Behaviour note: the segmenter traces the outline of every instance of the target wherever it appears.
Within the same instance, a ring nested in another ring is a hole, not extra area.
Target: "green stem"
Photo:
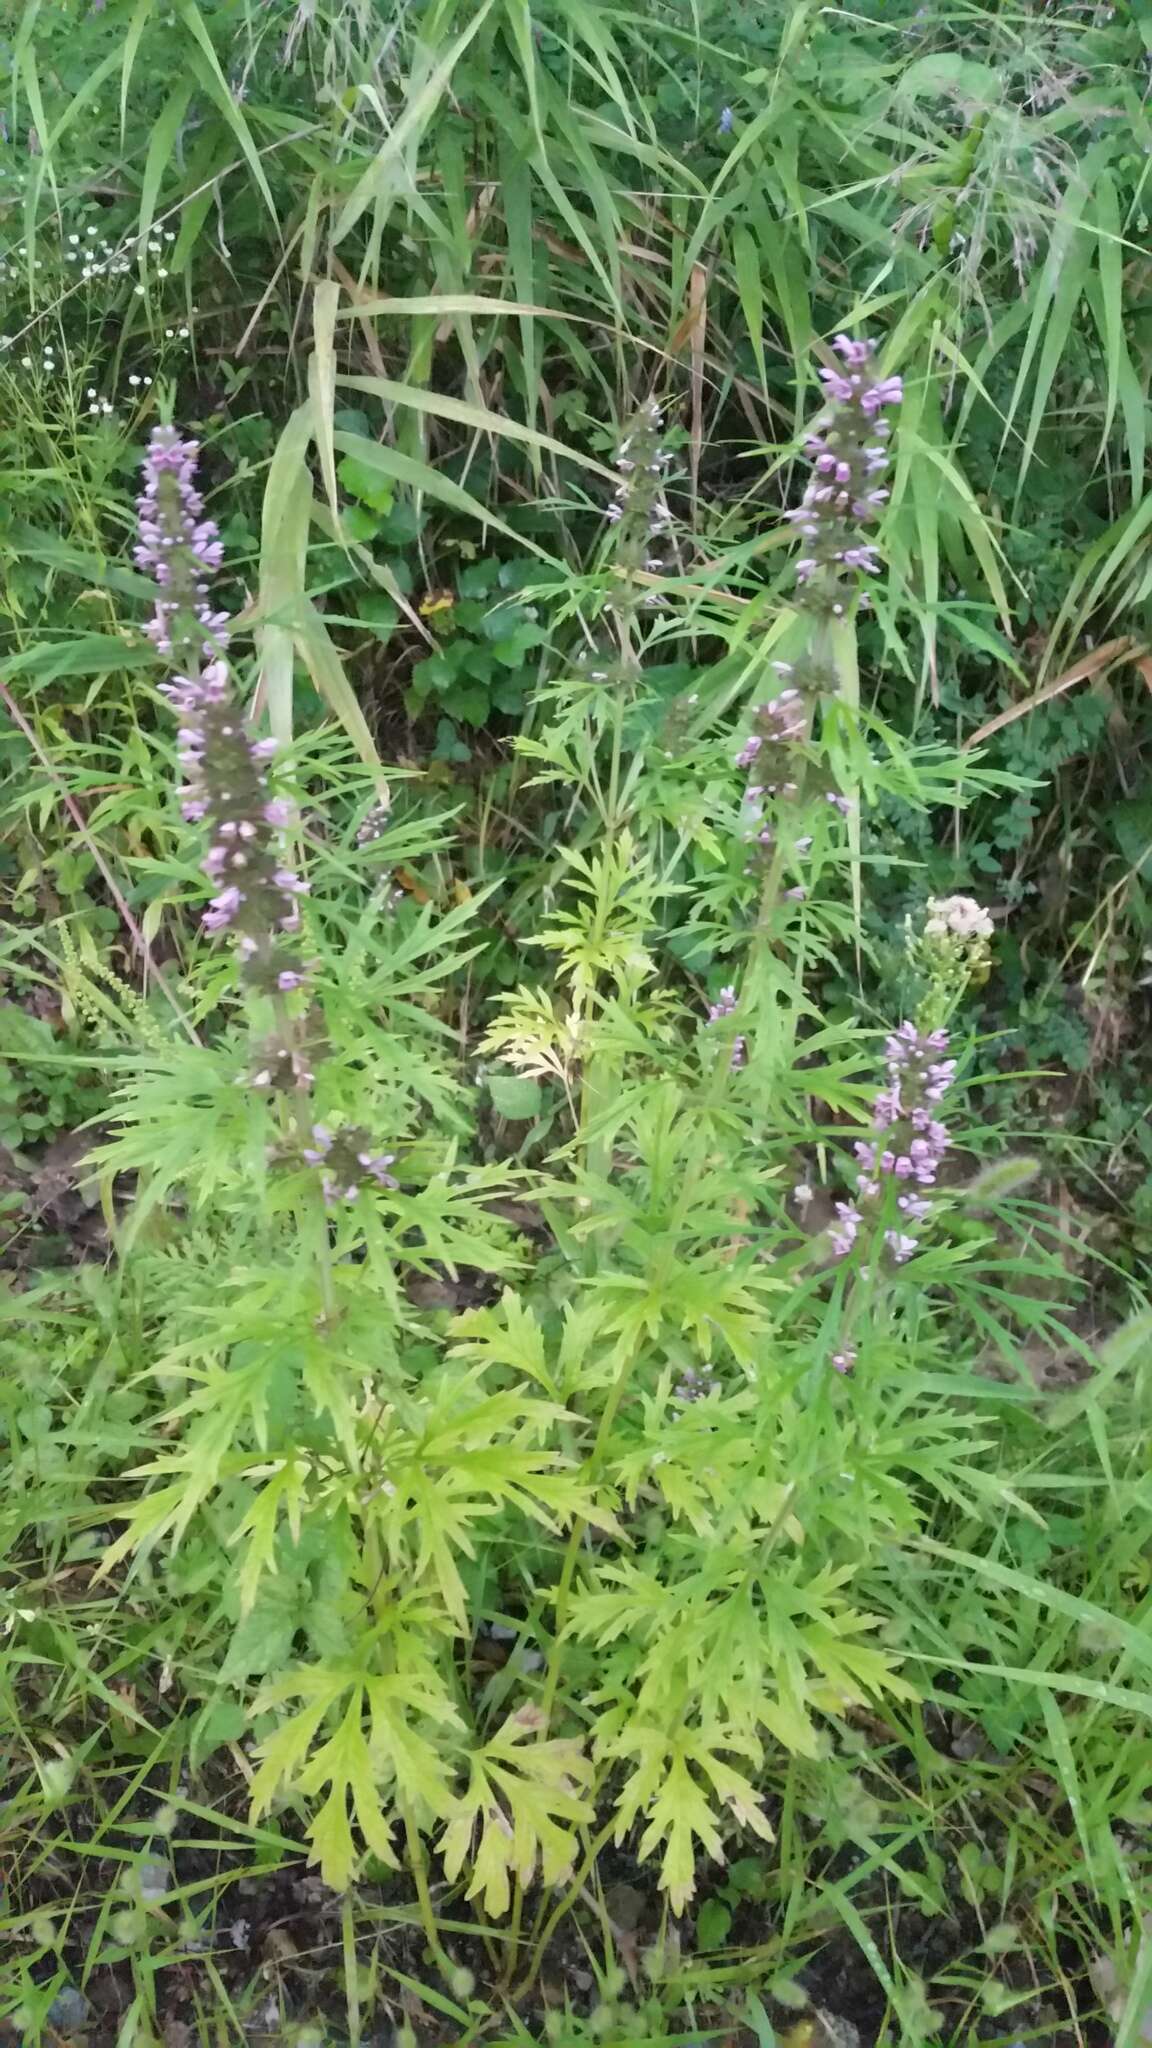
[[[586,1519],[578,1516],[573,1522],[565,1552],[554,1608],[554,1638],[546,1672],[542,1703],[543,1719],[542,1727],[545,1732],[551,1719],[559,1678],[562,1634],[567,1621],[567,1612],[579,1549],[588,1525]],[[592,1451],[584,1474],[587,1485],[594,1484],[598,1476],[617,1413],[632,1371],[634,1352],[626,1355],[611,1389],[601,1417]]]
[[[548,1946],[557,1927],[573,1906],[596,1863],[598,1856],[612,1836],[614,1823],[610,1820],[588,1844],[581,1864],[569,1887],[546,1921],[535,1942],[527,1973],[513,1995],[514,2002],[518,2002],[530,1992],[536,1980]]]
[[[510,1985],[515,1967],[516,1956],[520,1940],[524,1900],[524,1888],[518,1875],[514,1880],[512,1907],[510,1922],[504,1941],[505,1959],[502,1981],[506,1988]]]
[[[408,1808],[402,1807],[409,1861],[414,1877],[422,1927],[437,1965],[447,1974],[453,1967],[451,1959],[444,1950],[438,1931],[428,1883],[427,1863],[423,1840]]]

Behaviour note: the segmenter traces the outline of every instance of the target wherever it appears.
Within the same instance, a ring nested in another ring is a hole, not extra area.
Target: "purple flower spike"
[[[733,1015],[738,1005],[737,993],[733,986],[726,986],[719,991],[716,1001],[708,1006],[708,1024],[715,1024]],[[732,1040],[729,1064],[732,1069],[740,1068],[745,1064],[747,1052],[746,1039],[742,1034]]]
[[[835,1257],[846,1257],[854,1245],[863,1218],[858,1208],[852,1204],[837,1201],[835,1207],[839,1227],[830,1232],[829,1241]]]
[[[205,929],[214,932],[225,928],[232,922],[244,899],[240,890],[234,886],[230,886],[213,899],[202,920]]]
[[[804,550],[793,568],[808,607],[841,618],[855,590],[854,577],[878,574],[881,566],[874,549],[860,529],[876,521],[888,494],[875,483],[889,461],[885,443],[891,430],[880,414],[902,402],[903,386],[899,376],[877,377],[873,365],[875,343],[841,334],[832,342],[841,364],[819,368],[825,407],[804,445],[814,470],[800,506],[784,514],[804,538]]]
[[[885,1234],[885,1241],[897,1264],[903,1264],[914,1254],[918,1247],[918,1239],[895,1230],[887,1230]]]
[[[361,1126],[345,1126],[334,1132],[324,1125],[313,1125],[312,1132],[313,1145],[302,1150],[300,1155],[307,1165],[323,1167],[321,1190],[326,1204],[331,1207],[342,1201],[350,1203],[358,1199],[363,1185],[362,1176],[366,1173],[378,1187],[396,1188],[397,1182],[387,1169],[394,1161],[395,1154],[373,1154],[367,1131]]]
[[[183,439],[172,426],[158,426],[152,434],[144,461],[135,562],[153,578],[158,593],[148,635],[179,671],[161,687],[178,720],[178,755],[185,778],[180,794],[182,816],[191,824],[212,820],[212,841],[200,867],[216,891],[201,921],[210,934],[230,929],[245,983],[273,997],[299,989],[307,979],[302,961],[282,935],[300,924],[297,900],[308,887],[285,862],[277,834],[292,825],[296,813],[288,800],[269,794],[264,765],[276,751],[276,741],[249,738],[223,655],[229,620],[208,601],[209,579],[222,563],[222,546],[215,522],[206,517],[196,478],[198,443]],[[311,1077],[303,1063],[281,1048],[267,1067],[270,1086],[307,1087]]]
[[[859,1170],[856,1180],[857,1200],[881,1209],[891,1188],[897,1187],[896,1206],[905,1222],[920,1224],[930,1218],[931,1204],[916,1190],[933,1187],[950,1141],[947,1127],[932,1115],[932,1106],[948,1088],[955,1074],[956,1061],[937,1057],[949,1049],[946,1031],[921,1032],[913,1022],[905,1021],[885,1041],[886,1081],[874,1099],[872,1121],[878,1142],[856,1141],[853,1148]],[[901,1230],[887,1230],[885,1240],[895,1264],[904,1264],[917,1248],[917,1240]],[[850,1249],[855,1233],[842,1230],[832,1241],[837,1256],[844,1256],[839,1244],[847,1234],[846,1249]]]
[[[138,541],[133,556],[137,567],[152,576],[161,593],[148,633],[161,652],[178,653],[183,662],[197,667],[202,649],[212,652],[215,635],[200,618],[209,575],[222,564],[222,546],[215,522],[204,517],[203,500],[195,484],[198,442],[181,439],[174,427],[161,425],[154,428],[143,465],[142,489],[138,502]]]

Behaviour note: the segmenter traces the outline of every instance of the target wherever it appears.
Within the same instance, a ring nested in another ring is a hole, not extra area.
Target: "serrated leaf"
[[[697,1841],[706,1854],[718,1860],[723,1856],[718,1814],[693,1769],[708,1778],[721,1801],[766,1841],[773,1835],[751,1783],[717,1754],[725,1739],[711,1742],[686,1729],[673,1733],[632,1720],[604,1745],[606,1755],[635,1759],[635,1769],[626,1782],[617,1805],[616,1841],[621,1842],[639,1813],[647,1812],[649,1822],[638,1847],[641,1857],[653,1853],[663,1843],[661,1883],[675,1912],[681,1912],[694,1891],[697,1878]]]
[[[509,1910],[512,1877],[527,1886],[538,1865],[544,1884],[557,1884],[574,1861],[576,1842],[573,1828],[590,1823],[592,1766],[578,1742],[568,1739],[538,1739],[543,1723],[538,1709],[529,1705],[510,1717],[490,1742],[472,1756],[469,1788],[439,1839],[448,1879],[458,1877],[475,1840],[476,1846],[467,1898],[482,1897],[485,1910],[498,1918]]]
[[[452,1355],[483,1365],[499,1365],[526,1376],[544,1387],[552,1399],[556,1399],[556,1390],[547,1363],[543,1333],[536,1316],[513,1289],[506,1288],[497,1306],[467,1311],[455,1319],[451,1330],[467,1340],[453,1347]]]
[[[301,1460],[289,1459],[260,1489],[232,1539],[235,1545],[248,1538],[239,1575],[241,1614],[246,1613],[253,1603],[262,1575],[276,1572],[275,1548],[276,1534],[281,1514],[285,1515],[295,1542],[299,1540],[300,1522],[307,1468]]]

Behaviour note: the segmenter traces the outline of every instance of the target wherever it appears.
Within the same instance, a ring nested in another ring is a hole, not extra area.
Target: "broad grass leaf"
[[[216,105],[238,144],[256,185],[265,203],[278,239],[280,234],[277,210],[260,155],[239,105],[222,71],[216,50],[195,0],[173,0],[174,9],[189,31],[193,45],[190,55],[191,67]]]
[[[496,413],[476,403],[389,379],[371,376],[348,375],[339,377],[340,387],[381,397],[390,405],[404,406],[463,425],[478,433],[525,444],[537,456],[544,451],[589,471],[615,487],[619,481],[617,473],[606,465],[551,436],[503,414]],[[347,437],[341,437],[341,446]]]
[[[408,80],[403,110],[351,191],[335,220],[331,236],[335,245],[343,242],[360,222],[365,212],[402,185],[403,159],[420,138],[448,90],[456,66],[492,11],[494,0],[482,0],[469,23],[439,59],[421,66],[425,75],[417,77],[415,68]]]
[[[334,348],[335,325],[340,295],[340,285],[326,280],[316,286],[313,296],[313,328],[314,350],[308,369],[310,399],[313,409],[312,430],[332,518],[338,522],[339,511],[333,438],[334,430],[336,367]]]

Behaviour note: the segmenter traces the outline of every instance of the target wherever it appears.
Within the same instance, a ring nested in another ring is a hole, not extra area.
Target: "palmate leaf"
[[[522,1449],[508,1443],[496,1443],[486,1450],[459,1450],[451,1461],[439,1466],[418,1450],[407,1459],[388,1457],[388,1475],[393,1491],[379,1502],[378,1512],[381,1529],[397,1567],[405,1562],[419,1580],[434,1578],[446,1607],[462,1630],[467,1626],[467,1602],[456,1554],[473,1557],[475,1527],[507,1504],[555,1532],[578,1517],[612,1532],[618,1525],[578,1476],[555,1469],[565,1462],[558,1453]]]
[[[660,1881],[674,1912],[680,1913],[696,1888],[698,1844],[714,1860],[724,1860],[720,1826],[723,1810],[768,1842],[774,1836],[751,1782],[718,1753],[726,1749],[758,1762],[759,1748],[742,1736],[720,1728],[711,1738],[685,1728],[669,1734],[666,1727],[631,1718],[605,1740],[601,1751],[608,1758],[634,1760],[635,1766],[617,1802],[615,1840],[620,1844],[638,1817],[646,1813],[648,1822],[639,1844],[639,1855],[646,1858],[664,1844]]]
[[[451,1329],[465,1340],[454,1346],[450,1355],[485,1365],[503,1366],[536,1382],[555,1400],[556,1390],[546,1357],[543,1332],[537,1318],[512,1289],[506,1288],[498,1306],[468,1311],[455,1319]]]
[[[564,1407],[530,1396],[522,1385],[485,1394],[481,1367],[466,1371],[447,1371],[439,1378],[434,1393],[415,1402],[400,1401],[376,1439],[376,1450],[389,1482],[372,1503],[372,1522],[394,1573],[434,1583],[449,1614],[462,1632],[467,1627],[467,1601],[457,1559],[474,1555],[478,1527],[503,1509],[518,1512],[555,1533],[578,1517],[615,1533],[614,1517],[559,1452],[541,1443],[568,1416]]]
[[[838,1590],[851,1568],[825,1569],[806,1579],[787,1575],[781,1558],[775,1576],[749,1574],[747,1557],[757,1535],[744,1527],[726,1551],[715,1546],[696,1572],[671,1580],[630,1561],[601,1563],[594,1586],[573,1598],[570,1632],[611,1652],[606,1661],[606,1692],[628,1693],[643,1718],[661,1718],[666,1699],[683,1691],[708,1719],[742,1731],[750,1743],[766,1728],[789,1751],[814,1757],[820,1749],[813,1713],[837,1713],[881,1696],[916,1697],[882,1649],[856,1639],[877,1627],[875,1618],[848,1605]]]
[[[496,1053],[520,1074],[557,1079],[571,1096],[577,1067],[584,1054],[589,1033],[586,1018],[575,1003],[566,1015],[559,1015],[552,995],[544,990],[523,986],[503,999],[502,1014],[488,1029],[481,1050]]]
[[[767,1324],[767,1297],[787,1292],[786,1284],[753,1267],[749,1261],[734,1259],[720,1246],[715,1251],[676,1261],[661,1259],[643,1276],[617,1272],[603,1278],[602,1297],[610,1309],[606,1327],[631,1344],[657,1339],[666,1325],[688,1337],[701,1358],[713,1357],[718,1336],[741,1365],[754,1372],[763,1354]]]
[[[282,1515],[286,1521],[293,1541],[298,1543],[310,1464],[302,1458],[293,1456],[274,1467],[256,1468],[249,1476],[254,1478],[268,1472],[267,1482],[259,1491],[232,1538],[237,1546],[247,1539],[239,1575],[240,1608],[242,1616],[250,1611],[263,1576],[277,1571],[275,1554],[277,1533]]]
[[[428,1658],[419,1652],[409,1658],[411,1668],[383,1676],[336,1663],[299,1670],[281,1683],[266,1687],[256,1702],[257,1713],[299,1697],[306,1703],[260,1745],[261,1762],[251,1785],[253,1818],[265,1813],[281,1790],[313,1802],[327,1790],[308,1831],[325,1882],[341,1890],[351,1881],[360,1853],[352,1823],[370,1850],[391,1867],[398,1867],[385,1800],[402,1806],[419,1820],[448,1817],[453,1809],[451,1765],[439,1746],[419,1727],[423,1720],[437,1730],[459,1731],[462,1725]],[[398,1631],[398,1661],[405,1659],[407,1631]],[[330,1717],[335,1722],[331,1735],[313,1747]]]
[[[121,1228],[120,1245],[126,1252],[137,1239],[147,1219],[177,1187],[196,1208],[228,1191],[235,1178],[236,1152],[260,1141],[257,1135],[265,1115],[260,1101],[235,1085],[239,1056],[235,1049],[173,1044],[160,1056],[148,1053],[115,1063],[118,1073],[127,1068],[130,1077],[116,1091],[112,1135],[92,1149],[90,1160],[95,1171],[108,1175],[139,1174],[134,1202]]]
[[[574,1827],[590,1823],[592,1766],[578,1742],[568,1739],[537,1740],[544,1723],[540,1710],[528,1703],[511,1716],[487,1745],[473,1754],[469,1783],[438,1843],[450,1881],[458,1876],[478,1834],[467,1898],[482,1896],[485,1910],[497,1916],[509,1910],[512,1877],[527,1886],[538,1865],[545,1885],[556,1885],[570,1868],[575,1852]]]
[[[125,1520],[126,1529],[104,1553],[100,1571],[107,1572],[133,1549],[169,1534],[177,1542],[196,1512],[227,1474],[243,1468],[245,1460],[236,1454],[237,1440],[244,1434],[263,1439],[269,1386],[268,1360],[259,1355],[251,1364],[226,1371],[213,1366],[197,1376],[202,1383],[186,1402],[170,1412],[169,1420],[191,1414],[198,1417],[177,1449],[134,1468],[128,1477],[163,1476],[169,1482],[126,1510],[112,1510],[116,1518]]]

